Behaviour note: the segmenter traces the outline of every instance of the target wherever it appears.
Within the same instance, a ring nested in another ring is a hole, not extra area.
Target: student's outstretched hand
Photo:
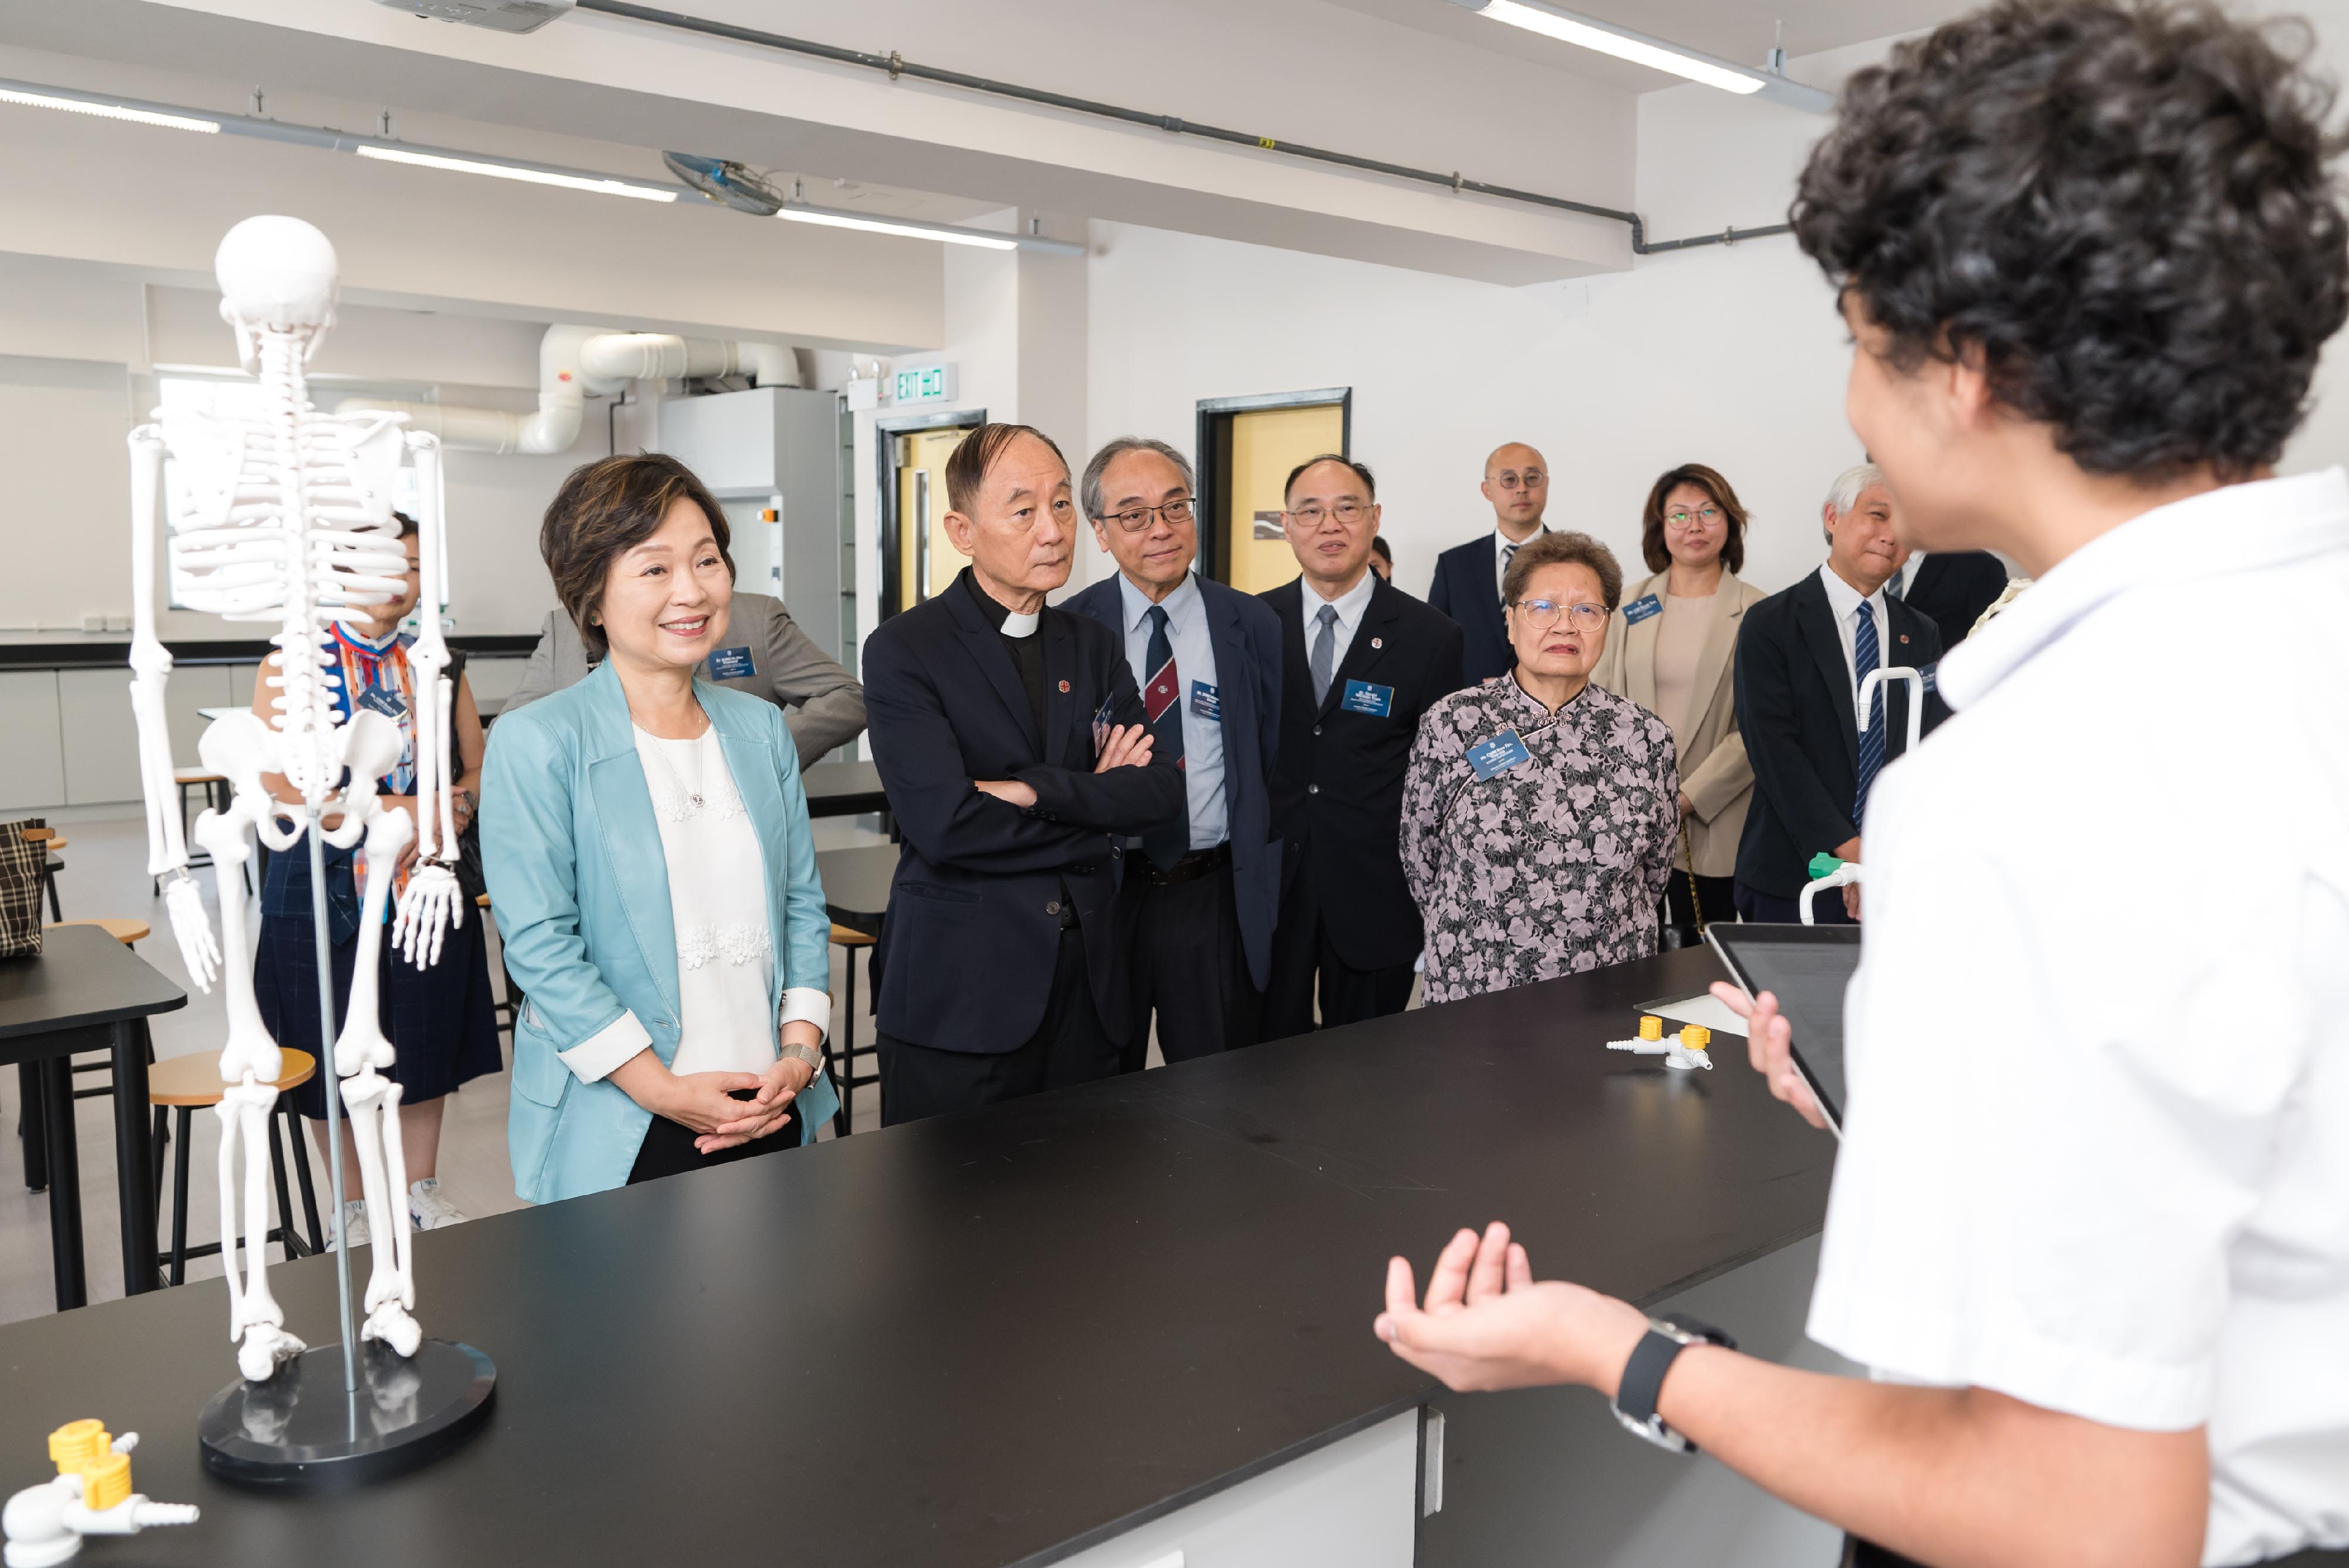
[[[1736,985],[1716,981],[1710,989],[1715,999],[1747,1021],[1750,1064],[1755,1071],[1764,1074],[1774,1096],[1792,1106],[1812,1127],[1824,1130],[1827,1124],[1816,1098],[1792,1060],[1790,1024],[1779,1011],[1775,993],[1765,991],[1751,1001]]]
[[[1463,1228],[1444,1249],[1432,1271],[1423,1310],[1416,1301],[1412,1264],[1398,1255],[1389,1263],[1386,1308],[1374,1322],[1374,1333],[1405,1360],[1457,1390],[1492,1390],[1569,1383],[1588,1385],[1612,1396],[1625,1362],[1646,1329],[1645,1314],[1628,1303],[1565,1282],[1535,1282],[1526,1250],[1512,1241],[1506,1225],[1495,1221],[1483,1235]]]

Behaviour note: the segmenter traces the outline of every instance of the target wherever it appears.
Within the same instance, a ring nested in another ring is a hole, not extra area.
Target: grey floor
[[[119,916],[147,921],[154,930],[135,950],[189,993],[188,1007],[155,1017],[150,1029],[158,1058],[220,1048],[226,1025],[222,989],[217,982],[209,995],[191,987],[145,870],[147,850],[143,816],[92,819],[58,822],[69,842],[58,890],[67,919]],[[445,1194],[468,1215],[481,1216],[517,1208],[506,1153],[507,1078],[503,1074],[476,1080],[449,1099],[438,1170]],[[25,1190],[17,1148],[0,1149],[0,1324],[55,1311],[47,1197]],[[122,1295],[110,1101],[95,1098],[78,1102],[77,1116],[88,1293],[93,1303]],[[216,1240],[219,1218],[207,1179],[218,1156],[218,1124],[209,1112],[193,1116],[188,1233],[191,1244]],[[822,819],[814,825],[818,848],[842,847],[882,840],[855,819]],[[17,1075],[0,1070],[0,1136],[13,1144],[19,1114]],[[869,1089],[857,1097],[853,1132],[878,1127],[878,1096]],[[869,1002],[860,973],[856,1033],[859,1043],[870,1041]],[[190,1278],[218,1275],[217,1258],[191,1262]],[[843,995],[843,949],[833,949],[834,997]],[[218,927],[212,873],[198,873]],[[325,1207],[326,1161],[314,1157],[313,1169]],[[167,1181],[160,1230],[168,1245],[171,1197]],[[257,903],[248,898],[249,923],[257,929]],[[498,973],[493,925],[491,971]]]

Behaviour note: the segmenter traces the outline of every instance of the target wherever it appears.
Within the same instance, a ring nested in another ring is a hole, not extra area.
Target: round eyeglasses
[[[1675,531],[1686,532],[1710,528],[1723,521],[1723,514],[1718,507],[1707,506],[1692,512],[1684,508],[1675,510],[1666,514],[1665,523]]]

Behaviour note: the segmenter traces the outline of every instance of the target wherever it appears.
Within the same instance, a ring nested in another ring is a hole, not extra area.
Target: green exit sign
[[[893,402],[899,404],[942,400],[955,395],[955,376],[953,364],[934,364],[896,369],[894,375]]]

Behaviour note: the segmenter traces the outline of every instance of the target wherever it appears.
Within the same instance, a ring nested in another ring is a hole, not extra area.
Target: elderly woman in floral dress
[[[1669,879],[1679,838],[1674,736],[1657,716],[1591,682],[1621,590],[1621,568],[1606,546],[1578,532],[1544,535],[1516,552],[1503,582],[1505,614],[1516,660],[1513,670],[1437,701],[1423,717],[1407,774],[1401,837],[1403,868],[1425,920],[1424,999],[1432,1004],[1648,956],[1659,947],[1658,901]]]

